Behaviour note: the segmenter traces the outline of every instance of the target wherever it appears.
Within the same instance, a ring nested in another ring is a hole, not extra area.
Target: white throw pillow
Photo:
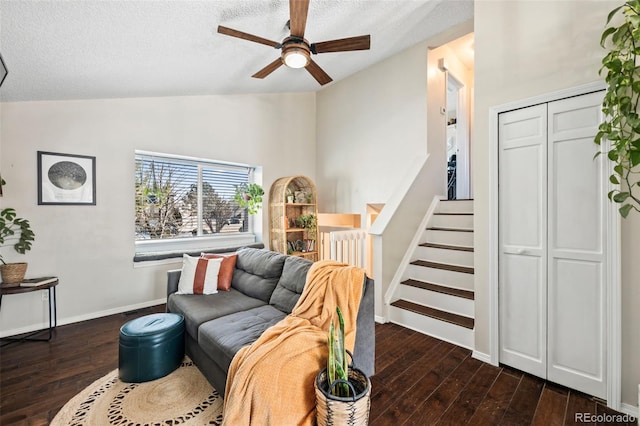
[[[222,258],[214,259],[209,259],[198,257],[191,257],[184,253],[182,270],[176,294],[212,294],[217,293],[218,277],[221,264],[223,260]]]

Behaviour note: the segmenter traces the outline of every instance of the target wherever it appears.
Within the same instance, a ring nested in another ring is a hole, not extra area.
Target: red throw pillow
[[[231,286],[232,279],[237,259],[237,254],[225,255],[203,253],[200,255],[204,258],[209,259],[223,258],[220,268],[218,276],[218,282],[217,286],[218,290],[229,291]]]

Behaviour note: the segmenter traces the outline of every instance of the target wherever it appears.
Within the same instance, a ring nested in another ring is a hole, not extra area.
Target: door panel
[[[555,325],[549,329],[549,380],[555,381],[571,373],[600,380],[603,376],[601,345],[603,337],[600,326],[604,314],[600,301],[604,296],[601,267],[599,263],[560,259],[556,259],[549,267],[557,285],[549,287],[549,323]]]
[[[550,193],[551,198],[549,205],[554,206],[551,212],[550,224],[552,228],[550,232],[550,244],[555,249],[565,249],[590,253],[602,253],[602,204],[606,198],[602,191],[601,159],[593,160],[595,148],[592,137],[554,141],[551,155],[553,159],[550,175]]]
[[[546,345],[546,279],[546,214],[547,108],[545,104],[501,114],[499,118],[499,213],[500,217],[499,242],[500,251],[499,260],[500,361],[522,370],[541,377],[546,377],[547,350]]]
[[[510,254],[503,254],[502,259],[502,282],[509,284],[500,287],[501,325],[501,362],[508,364],[540,377],[546,377],[546,318],[540,314],[545,304],[545,288],[539,284],[545,280],[546,272],[542,267],[543,258],[539,256],[529,256]]]
[[[601,92],[549,103],[549,161],[548,191],[549,195],[548,282],[548,359],[547,376],[550,380],[595,396],[606,398],[606,351],[605,331],[606,293],[605,289],[606,255],[604,246],[605,188],[606,178],[603,174],[601,156],[594,160],[595,147],[593,140],[601,120],[600,105],[603,97]]]

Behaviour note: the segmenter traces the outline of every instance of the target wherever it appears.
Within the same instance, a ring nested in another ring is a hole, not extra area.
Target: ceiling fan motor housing
[[[299,37],[290,36],[284,39],[282,43],[282,51],[281,58],[284,64],[292,68],[301,68],[305,67],[309,64],[311,51],[308,41]]]

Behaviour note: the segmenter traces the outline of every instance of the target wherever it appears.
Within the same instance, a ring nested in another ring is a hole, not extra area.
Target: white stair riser
[[[426,247],[418,246],[414,252],[413,260],[418,260],[418,259],[441,263],[470,267],[474,267],[474,252]]]
[[[474,346],[474,334],[473,330],[412,312],[392,306],[389,306],[389,321],[411,329],[472,350]]]
[[[407,285],[401,284],[398,289],[396,296],[401,299],[409,301],[444,311],[472,318],[474,317],[474,300],[467,299]]]
[[[442,200],[437,204],[436,212],[443,213],[473,213],[473,200],[453,201]]]
[[[434,230],[425,230],[422,241],[438,244],[453,245],[467,247],[473,247],[473,232],[446,231]]]
[[[420,266],[409,264],[405,275],[409,278],[431,283],[444,285],[449,287],[474,291],[474,275],[472,274]]]
[[[451,228],[460,229],[469,229],[473,230],[474,224],[472,215],[433,215],[430,220],[428,226],[431,227]]]

